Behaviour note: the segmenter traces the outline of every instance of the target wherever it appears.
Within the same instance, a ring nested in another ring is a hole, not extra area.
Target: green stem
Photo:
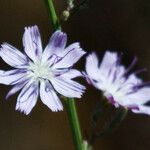
[[[110,133],[117,129],[118,127],[124,119],[126,117],[128,110],[129,109],[123,108],[118,108],[118,109],[115,115],[106,126],[104,130],[101,132],[100,133],[94,132],[93,133],[90,139],[90,144],[94,145],[93,144],[96,140],[97,139],[109,134]]]
[[[74,143],[76,150],[83,150],[83,140],[82,138],[80,126],[77,113],[75,102],[73,98],[65,98],[65,102],[67,111],[68,117],[69,120],[72,133],[72,135]],[[57,30],[61,30],[61,25],[59,20],[56,14],[55,7],[54,9],[53,1],[51,0],[46,0],[46,1],[48,8],[51,20],[52,20],[52,23],[56,31]]]
[[[55,30],[61,30],[61,27],[60,22],[56,14],[55,7],[54,9],[53,1],[51,0],[46,0],[46,2],[48,9],[50,17],[52,21],[53,27],[54,25]]]
[[[70,123],[73,139],[76,150],[83,150],[83,140],[82,138],[80,126],[78,117],[75,103],[74,99],[70,98],[71,99],[67,98],[65,99],[65,103],[67,111],[68,117]]]

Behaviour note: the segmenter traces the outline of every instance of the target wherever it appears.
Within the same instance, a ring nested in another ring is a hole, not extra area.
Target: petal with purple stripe
[[[65,55],[73,50],[78,49],[80,49],[80,43],[78,42],[71,44],[68,46],[62,51],[58,51],[57,54],[59,57],[64,57]]]
[[[31,84],[26,84],[24,88],[22,90],[17,99],[16,108],[16,110],[18,110],[22,112],[27,115],[29,114],[35,105],[37,101],[38,95],[38,84],[36,83],[29,83]]]
[[[0,84],[11,85],[13,85],[26,80],[27,79],[26,76],[26,71],[24,70],[16,69],[14,70],[6,71],[0,70]]]
[[[35,61],[40,58],[41,58],[42,54],[42,47],[41,38],[38,27],[37,26],[33,26],[31,27],[26,27],[25,30],[23,37],[23,43],[25,52],[31,60]]]
[[[51,56],[52,55],[54,54],[59,55],[57,54],[62,53],[66,45],[67,39],[67,35],[64,33],[60,31],[56,31],[51,37],[48,44],[45,49],[43,53],[42,60],[43,61],[47,61]]]
[[[66,96],[67,97],[72,97],[81,98],[82,95],[85,89],[85,87],[78,83],[69,79],[64,78],[60,77],[56,77],[58,78],[55,78],[51,80],[50,80],[56,91],[62,95]]]
[[[80,71],[79,71],[75,69],[70,69],[70,70],[65,72],[61,75],[59,76],[69,79],[73,79],[74,78],[83,76]]]
[[[14,47],[6,43],[2,44],[1,47],[0,54],[2,59],[8,64],[13,67],[18,68],[25,68],[28,63],[28,60],[26,56]]]
[[[93,79],[98,80],[100,78],[100,74],[99,71],[100,73],[99,69],[98,65],[99,65],[98,59],[95,53],[90,54],[88,57],[87,55],[86,62],[86,66],[85,66],[87,74]]]
[[[73,49],[63,56],[62,59],[61,59],[56,63],[55,63],[53,67],[56,68],[65,68],[72,67],[83,55],[87,52],[85,52],[80,48],[78,49]]]
[[[53,111],[59,111],[63,110],[63,107],[61,102],[53,89],[49,82],[47,81],[43,82],[45,81],[41,81],[40,88],[40,93],[41,101]]]
[[[111,69],[116,70],[116,65],[118,58],[118,54],[114,52],[112,52],[106,51],[104,55],[103,59],[100,66],[100,70],[103,74],[108,76],[109,72],[110,74]]]
[[[28,80],[17,84],[13,86],[11,90],[7,93],[6,98],[7,99],[11,96],[18,92],[20,90],[27,84]]]
[[[148,106],[141,105],[137,107],[139,108],[137,109],[131,109],[132,112],[141,114],[145,114],[150,115],[150,107]]]
[[[148,102],[150,99],[150,87],[145,87],[141,89],[136,92],[130,93],[132,94],[127,94],[126,97],[126,99],[128,99],[130,103],[134,103],[138,105],[144,104]]]

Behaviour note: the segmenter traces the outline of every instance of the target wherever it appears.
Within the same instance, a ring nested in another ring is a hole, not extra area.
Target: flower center
[[[35,62],[37,63],[30,63],[29,68],[29,69],[31,72],[30,71],[29,76],[36,80],[39,79],[49,79],[54,76],[53,75],[52,71],[49,66],[48,63],[43,63],[43,64],[39,61]]]

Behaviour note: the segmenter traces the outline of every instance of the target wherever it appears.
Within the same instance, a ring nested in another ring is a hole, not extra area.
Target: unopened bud
[[[69,8],[72,9],[74,8],[74,6],[73,2],[70,2],[69,4]]]

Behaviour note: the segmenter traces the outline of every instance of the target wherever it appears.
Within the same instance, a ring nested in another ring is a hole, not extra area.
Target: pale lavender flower
[[[6,63],[15,69],[8,71],[4,71],[0,70],[0,84],[13,85],[13,88],[9,92],[6,97],[7,98],[15,93],[20,90],[22,90],[17,99],[16,109],[26,114],[29,114],[36,103],[39,95],[42,102],[46,105],[53,111],[59,111],[63,110],[62,104],[55,92],[56,90],[60,94],[66,97],[73,97],[80,98],[85,89],[85,87],[71,79],[82,75],[78,70],[72,68],[72,66],[86,53],[80,48],[79,43],[74,43],[66,47],[67,38],[66,34],[60,31],[56,31],[51,37],[47,46],[43,52],[40,34],[37,26],[33,26],[31,27],[26,27],[23,37],[23,44],[25,53],[21,53],[18,49],[6,43],[2,44],[0,52],[1,57]]]
[[[135,64],[137,60],[137,58],[136,57],[128,68],[126,68],[120,64],[121,58],[117,53],[107,51],[105,54],[101,64],[99,62],[97,57],[95,53],[90,54],[87,58],[86,61],[86,73],[84,73],[85,76],[88,82],[94,86],[102,91],[104,95],[108,100],[111,103],[116,107],[120,107],[120,106],[131,110],[132,112],[136,113],[140,113],[149,114],[150,116],[150,107],[145,105],[149,100],[150,102],[150,88],[149,83],[145,83],[135,75],[139,73],[144,70],[139,70],[131,74],[129,73],[131,69]]]

